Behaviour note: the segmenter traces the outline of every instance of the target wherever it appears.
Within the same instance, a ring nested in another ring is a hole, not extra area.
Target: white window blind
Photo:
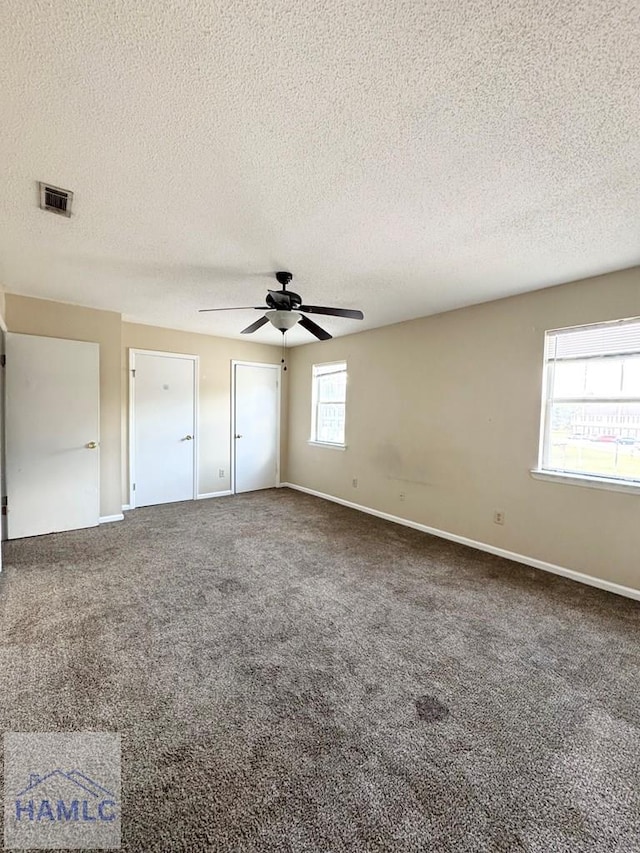
[[[596,478],[616,479],[640,484],[640,318],[621,321],[549,331],[545,340],[545,392],[540,461],[540,469],[553,472],[575,473]]]
[[[640,318],[609,323],[555,330],[547,332],[545,356],[547,360],[564,360],[568,359],[611,355],[640,354]]]

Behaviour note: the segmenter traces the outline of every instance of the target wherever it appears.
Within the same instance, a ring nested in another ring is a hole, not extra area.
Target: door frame
[[[230,445],[231,449],[230,460],[230,488],[231,494],[236,495],[236,373],[235,369],[237,365],[263,368],[267,368],[277,371],[277,391],[276,400],[277,410],[276,433],[276,487],[280,487],[281,457],[281,400],[282,370],[280,364],[238,360],[231,360],[231,418]]]
[[[197,499],[199,484],[198,480],[199,464],[199,356],[195,355],[134,348],[129,348],[128,373],[129,394],[128,455],[129,463],[128,467],[129,481],[129,509],[136,508],[134,484],[135,477],[135,381],[132,381],[136,355],[146,355],[189,360],[194,363],[193,381],[194,403],[194,448],[193,471],[193,500]]]
[[[5,391],[6,386],[5,375],[6,358],[0,358],[0,492],[3,506],[7,497],[6,476],[5,422],[6,416]],[[7,540],[7,519],[5,510],[0,517],[0,572],[2,572],[3,559],[2,554],[3,542]],[[0,311],[0,356],[5,356],[6,348],[6,337],[8,330],[3,315]]]

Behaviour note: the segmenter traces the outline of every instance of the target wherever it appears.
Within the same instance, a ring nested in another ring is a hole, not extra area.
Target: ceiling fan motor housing
[[[269,290],[266,300],[268,306],[276,310],[292,310],[298,307],[302,304],[302,297],[298,294],[284,289],[279,291]]]

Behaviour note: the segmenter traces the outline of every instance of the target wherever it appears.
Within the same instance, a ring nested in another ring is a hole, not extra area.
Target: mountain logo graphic
[[[27,821],[39,823],[66,822],[100,823],[115,821],[117,805],[115,794],[79,770],[64,771],[60,769],[56,769],[44,775],[30,774],[28,785],[16,795],[15,806],[15,819],[19,822]]]

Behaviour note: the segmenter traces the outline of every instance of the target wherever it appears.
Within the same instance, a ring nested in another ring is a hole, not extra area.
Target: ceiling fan
[[[333,336],[304,314],[321,314],[361,320],[365,317],[362,311],[350,309],[307,305],[302,304],[302,296],[286,289],[293,277],[292,273],[285,271],[279,271],[274,274],[276,279],[281,286],[281,290],[273,290],[269,289],[266,298],[266,305],[270,310],[262,317],[241,331],[241,334],[251,334],[269,322],[283,334],[298,323],[320,340],[329,340]],[[264,306],[245,306],[237,309],[227,308],[199,309],[199,313],[230,310],[264,310]]]

